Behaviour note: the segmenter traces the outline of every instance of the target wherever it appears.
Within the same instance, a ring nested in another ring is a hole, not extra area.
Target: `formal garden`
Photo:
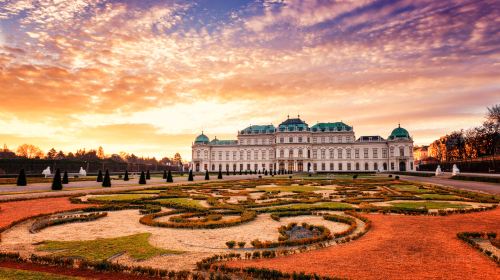
[[[142,190],[126,191],[102,194],[90,194],[70,197],[70,201],[82,208],[43,215],[12,223],[1,232],[0,250],[3,258],[34,263],[76,267],[101,271],[118,271],[141,275],[202,279],[217,275],[224,277],[298,278],[307,279],[315,276],[303,274],[294,275],[267,269],[226,267],[224,261],[268,259],[352,243],[371,231],[372,223],[370,217],[389,215],[432,216],[436,217],[486,211],[496,208],[500,200],[497,196],[405,181],[389,175],[369,175],[301,176],[293,175],[229,181],[212,180],[181,185],[166,184]],[[498,243],[495,233],[480,234],[460,233],[459,238],[486,252],[492,260],[498,262]]]

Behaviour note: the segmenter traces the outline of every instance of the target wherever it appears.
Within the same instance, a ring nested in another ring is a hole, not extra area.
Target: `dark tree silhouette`
[[[139,180],[139,184],[146,184],[146,179],[144,171],[141,171],[140,179]]]
[[[108,170],[106,170],[104,178],[102,184],[103,187],[111,187],[111,180],[110,175]]]
[[[219,169],[218,177],[216,178],[221,179],[223,178],[222,173],[223,172]]]
[[[205,180],[210,180],[209,174],[208,170],[206,170],[205,175]]]
[[[101,170],[100,169],[97,176],[97,180],[95,181],[99,182],[102,182],[103,180],[103,175]]]
[[[129,177],[128,170],[125,170],[124,179],[124,181],[129,181]]]
[[[68,184],[69,182],[68,174],[67,171],[65,171],[62,179],[62,184]]]
[[[147,170],[146,175],[146,180],[150,180],[151,179],[150,172],[151,171]]]
[[[167,176],[167,180],[165,181],[170,183],[173,182],[173,179],[171,171],[169,169]]]
[[[62,185],[61,177],[61,173],[59,169],[57,169],[54,176],[52,184],[52,190],[62,190],[63,186]]]
[[[189,172],[188,179],[188,181],[193,181],[194,179],[193,173],[191,169]]]
[[[26,176],[25,171],[24,169],[21,169],[18,176],[17,181],[17,186],[26,186],[27,184],[27,180]]]

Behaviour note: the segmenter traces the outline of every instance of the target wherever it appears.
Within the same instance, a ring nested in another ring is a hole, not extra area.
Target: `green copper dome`
[[[209,142],[209,138],[205,135],[204,135],[202,131],[202,134],[196,137],[195,142],[197,144],[208,144]]]
[[[408,131],[405,129],[400,127],[400,125],[398,125],[398,127],[394,129],[389,137],[389,139],[393,140],[394,139],[407,138],[409,139],[410,137]]]

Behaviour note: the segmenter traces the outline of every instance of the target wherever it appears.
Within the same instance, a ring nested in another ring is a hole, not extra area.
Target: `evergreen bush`
[[[52,190],[62,190],[63,186],[62,185],[61,174],[59,169],[57,169],[54,176],[52,184]]]
[[[193,173],[191,169],[189,172],[188,181],[193,181],[194,179]]]
[[[98,171],[97,180],[95,181],[99,182],[102,182],[103,180],[103,175],[101,170]]]
[[[69,182],[68,174],[67,171],[65,171],[62,179],[62,184],[68,184]]]
[[[124,181],[129,181],[129,177],[128,170],[125,170]]]
[[[111,187],[111,180],[110,175],[108,170],[106,169],[105,175],[103,180],[102,185],[104,187]]]
[[[171,170],[168,170],[167,177],[167,182],[171,183],[172,181],[173,183],[173,179],[172,175]]]
[[[18,176],[16,185],[19,186],[26,186],[27,184],[27,180],[26,176],[25,171],[24,169],[21,169]]]
[[[139,180],[139,184],[146,184],[146,179],[144,171],[141,171],[140,179]]]

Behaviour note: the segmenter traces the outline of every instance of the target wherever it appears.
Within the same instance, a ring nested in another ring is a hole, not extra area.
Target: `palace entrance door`
[[[297,166],[297,171],[299,172],[303,172],[303,163],[302,161],[298,161]]]

